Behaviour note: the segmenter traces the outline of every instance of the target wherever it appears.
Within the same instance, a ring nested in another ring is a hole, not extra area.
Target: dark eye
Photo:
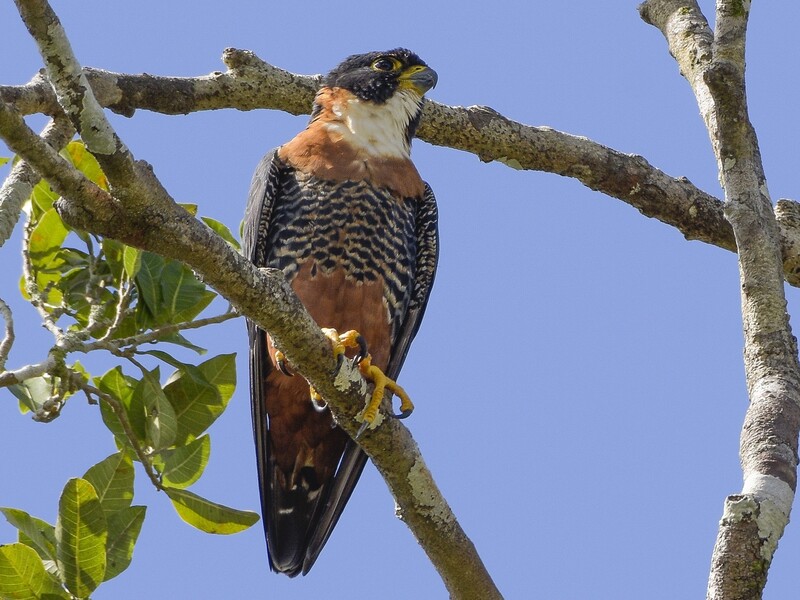
[[[379,58],[372,63],[372,67],[374,70],[387,72],[393,70],[395,62],[388,58]]]

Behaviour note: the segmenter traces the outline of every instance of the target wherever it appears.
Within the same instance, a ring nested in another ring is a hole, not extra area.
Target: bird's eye
[[[372,63],[372,67],[374,70],[386,72],[391,71],[395,68],[396,62],[388,58],[379,58]]]

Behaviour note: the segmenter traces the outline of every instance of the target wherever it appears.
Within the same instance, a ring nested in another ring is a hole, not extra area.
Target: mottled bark
[[[721,183],[725,192],[725,216],[732,225],[738,249],[744,336],[745,340],[744,360],[750,404],[741,433],[740,453],[744,482],[741,493],[728,496],[713,553],[707,597],[714,600],[760,599],[774,551],[788,521],[797,482],[797,454],[800,425],[800,372],[796,341],[790,329],[783,284],[785,267],[795,279],[795,260],[782,255],[782,247],[792,249],[796,235],[780,232],[771,204],[755,131],[749,121],[745,89],[745,41],[750,2],[717,0],[716,29],[713,33],[695,0],[650,0],[639,7],[643,18],[661,30],[682,72],[693,88],[718,164]],[[784,202],[778,211],[787,223],[795,224],[796,208]]]

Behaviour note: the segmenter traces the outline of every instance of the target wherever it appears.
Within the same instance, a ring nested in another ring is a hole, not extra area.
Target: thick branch
[[[22,160],[15,165],[0,189],[0,247],[8,240],[19,218],[24,202],[29,198],[33,188],[40,181],[41,177],[26,161]],[[54,149],[61,149],[74,134],[74,130],[64,118],[57,118],[50,121],[41,133],[41,137]]]
[[[652,166],[640,156],[624,154],[582,137],[571,135],[545,127],[531,127],[513,121],[486,107],[454,107],[427,101],[418,135],[424,141],[473,153],[485,161],[497,160],[515,168],[546,171],[576,178],[589,187],[630,204],[646,215],[678,228],[687,239],[696,239],[731,250],[736,249],[732,231],[724,218],[721,201],[697,188],[684,178],[673,178]],[[137,108],[172,114],[224,108],[284,110],[293,114],[309,113],[320,78],[293,74],[273,67],[246,51],[227,49],[222,57],[229,71],[192,78],[158,77],[147,75],[127,75],[97,70],[85,70],[99,103],[123,114],[132,115]],[[28,85],[0,87],[0,93],[22,111],[57,112],[56,99],[44,80],[37,76]]]
[[[576,178],[589,187],[632,205],[645,215],[676,227],[687,239],[703,241],[733,251],[736,247],[732,229],[724,218],[722,202],[697,188],[684,178],[673,178],[652,166],[640,156],[621,153],[590,140],[544,127],[531,127],[513,121],[486,107],[454,107],[428,101],[417,136],[425,141],[474,153],[484,161],[497,160],[514,168],[545,171]],[[122,74],[85,68],[86,77],[100,104],[129,117],[139,108],[167,114],[184,114],[197,111],[230,108],[241,110],[275,109],[297,114],[308,114],[320,77],[289,73],[266,63],[250,52],[228,48],[222,56],[228,70],[197,77],[164,77]],[[22,113],[41,112],[51,114],[59,112],[56,97],[46,79],[38,75],[25,86],[0,86],[0,93]],[[688,17],[686,25],[707,39],[703,43],[686,47],[697,58],[680,64],[690,81],[697,75],[694,65],[710,53],[711,35],[705,20],[700,13],[698,21]],[[800,248],[784,247],[785,261],[800,262]],[[796,236],[794,223],[780,221],[784,239]],[[657,7],[645,6],[654,22],[660,18]],[[786,278],[793,285],[800,285],[800,278],[787,271]],[[669,30],[673,43],[682,43],[674,34],[675,28]],[[714,116],[706,113],[706,122]]]
[[[712,599],[760,598],[772,556],[788,521],[797,483],[797,443],[800,430],[800,371],[796,342],[790,329],[783,286],[784,266],[781,251],[781,236],[772,209],[756,136],[748,117],[745,90],[745,38],[750,2],[717,0],[716,31],[713,35],[695,0],[652,0],[640,6],[643,18],[663,31],[672,53],[693,89],[710,135],[726,197],[725,213],[733,228],[739,253],[743,321],[745,340],[745,365],[750,401],[742,432],[740,452],[744,478],[743,492],[728,497],[713,555],[707,596]],[[781,212],[791,221],[793,216],[784,203]]]
[[[95,155],[109,179],[116,176],[122,179],[131,179],[133,166],[131,155],[108,121],[101,106],[96,100],[80,65],[74,55],[69,42],[58,18],[46,0],[14,0],[29,32],[36,42],[45,65],[48,79],[54,90],[60,106],[81,136],[88,149]]]

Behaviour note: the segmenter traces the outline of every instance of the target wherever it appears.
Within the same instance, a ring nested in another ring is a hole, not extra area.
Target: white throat
[[[349,143],[359,147],[370,155],[397,158],[410,158],[410,146],[406,138],[407,127],[419,109],[420,101],[419,96],[410,90],[399,90],[382,105],[354,98],[334,103],[332,112],[341,120],[327,124],[329,128],[344,136]]]

